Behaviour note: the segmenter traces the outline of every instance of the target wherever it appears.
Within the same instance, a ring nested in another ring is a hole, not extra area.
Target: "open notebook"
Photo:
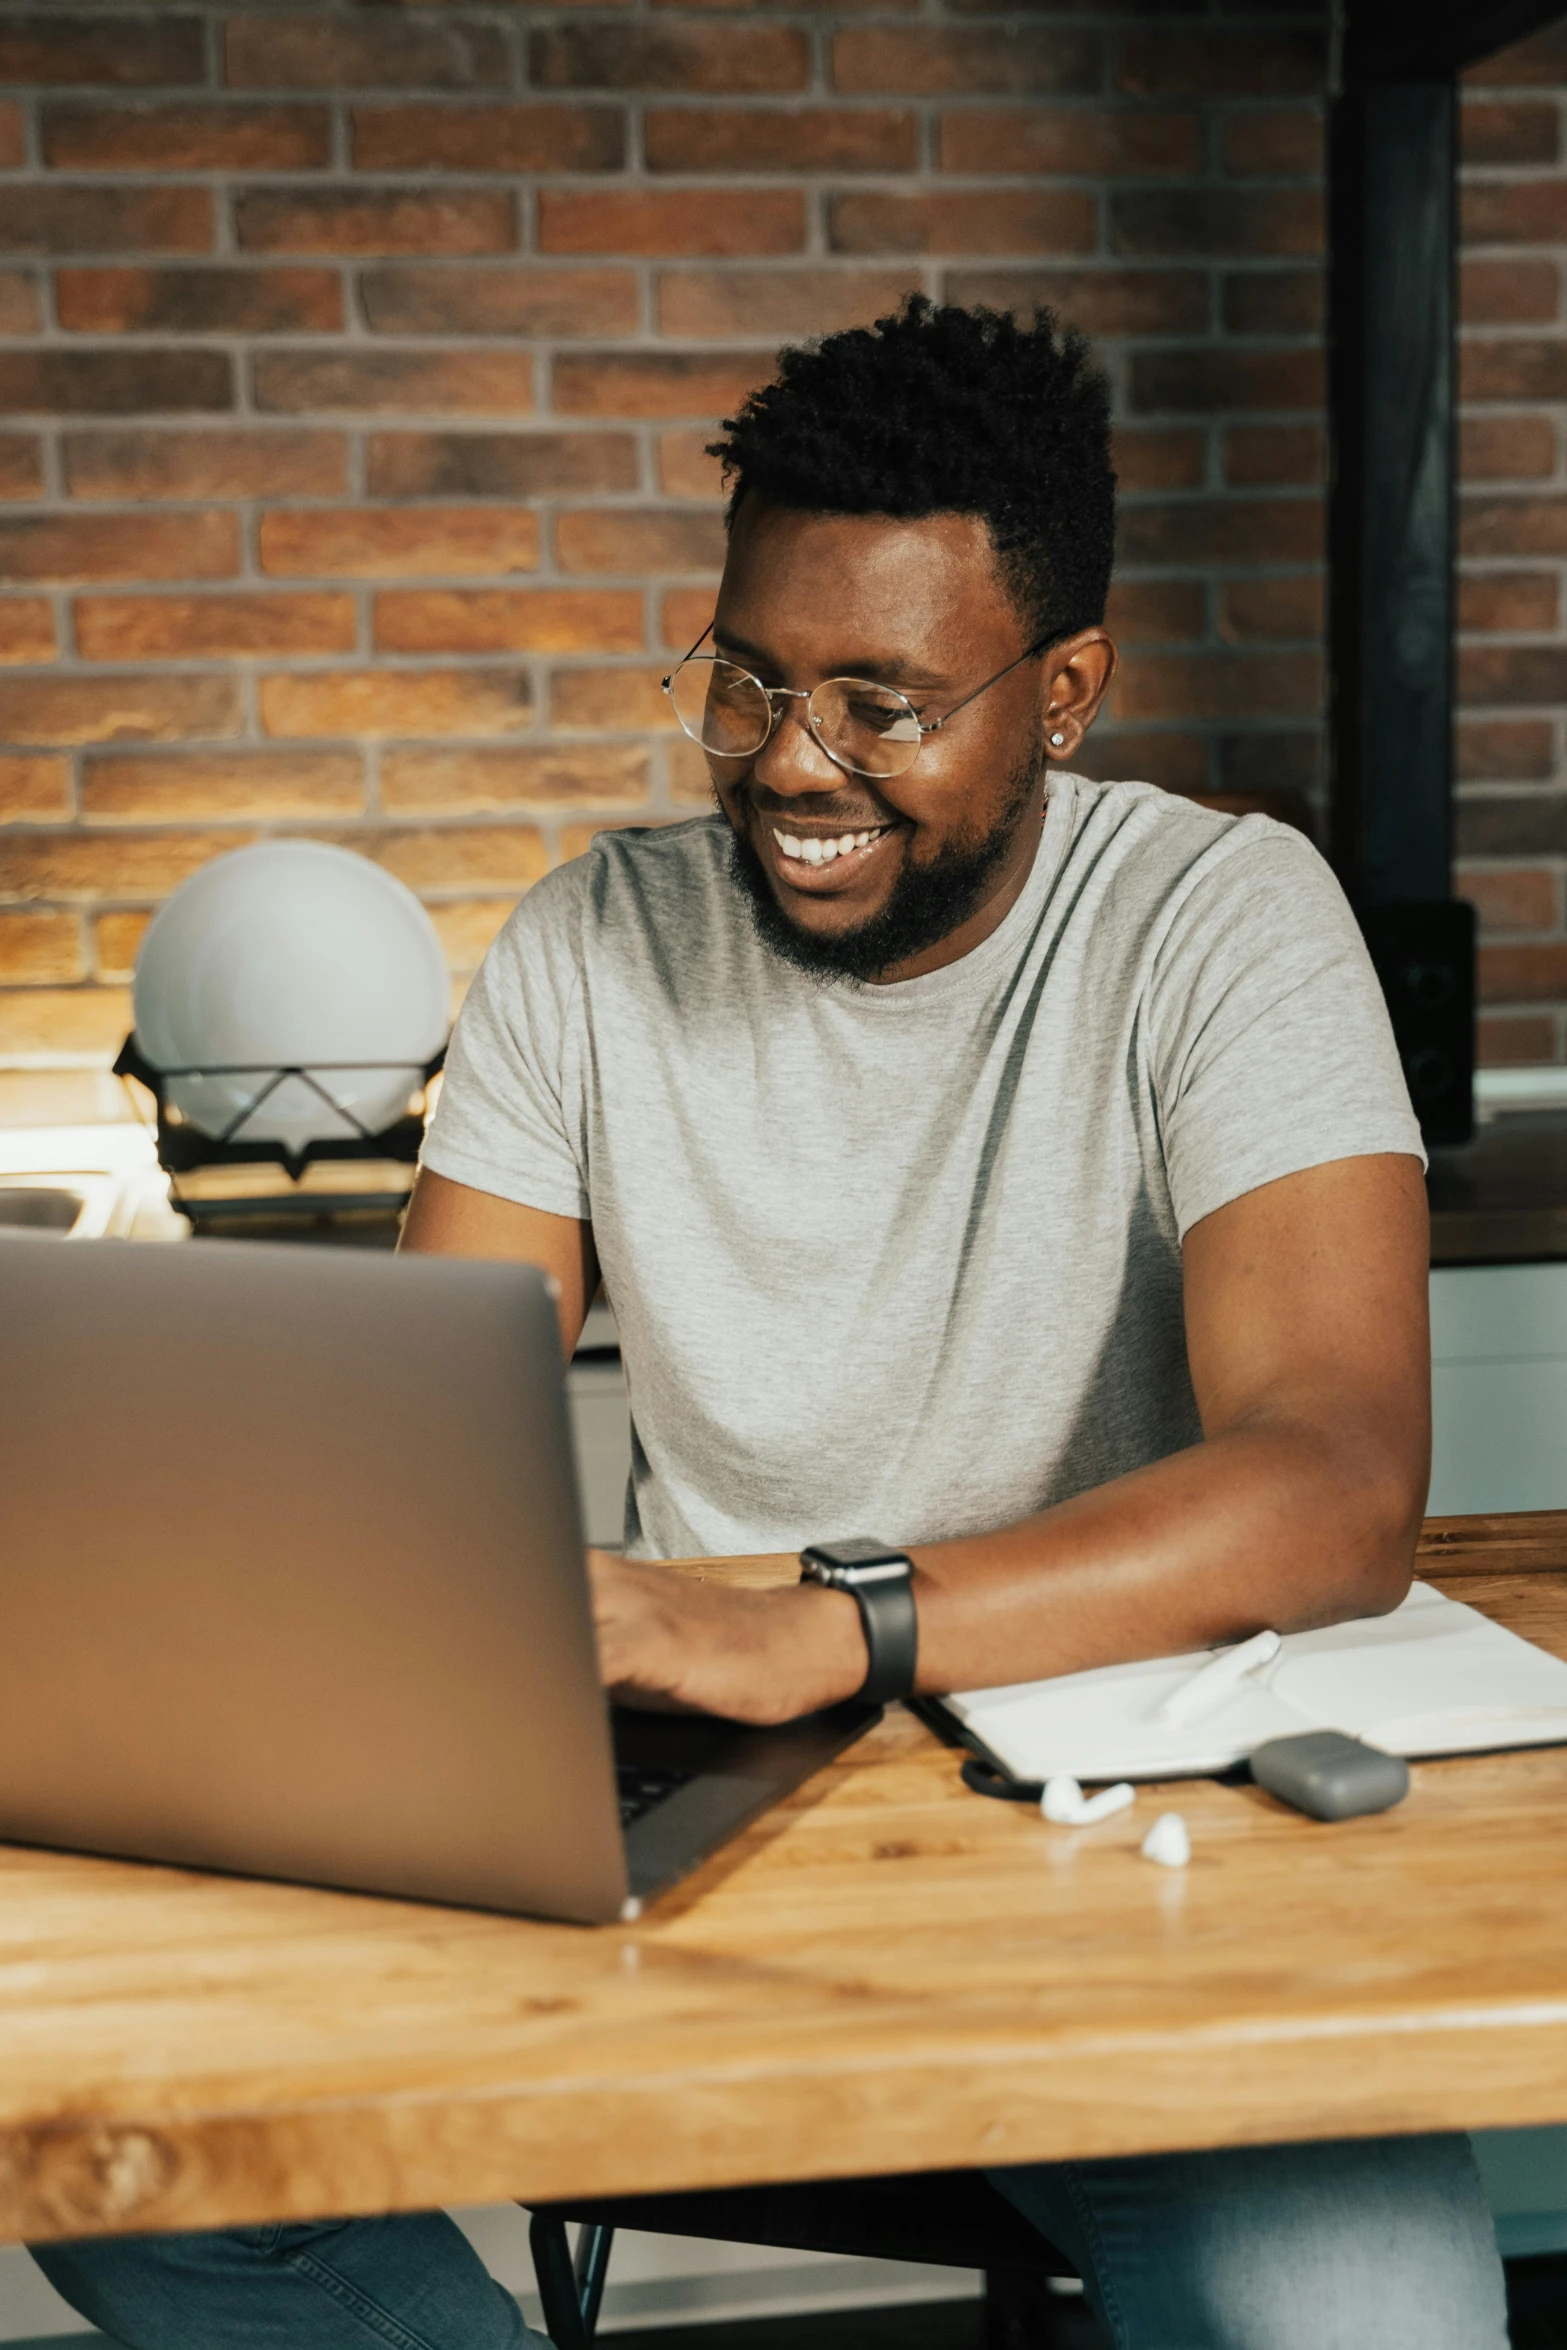
[[[1153,1718],[1165,1697],[1208,1660],[1209,1652],[1103,1668],[1028,1684],[955,1694],[943,1702],[969,1738],[1014,1777],[1031,1782],[1066,1773],[1088,1782],[1187,1776],[1227,1769],[1268,1740],[1331,1727],[1408,1758],[1567,1742],[1567,1664],[1418,1581],[1399,1608],[1388,1615],[1287,1636],[1272,1664],[1243,1682],[1213,1714],[1181,1726]]]

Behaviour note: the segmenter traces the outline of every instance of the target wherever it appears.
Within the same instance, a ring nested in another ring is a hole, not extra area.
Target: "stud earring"
[[[1050,739],[1052,746],[1057,747],[1064,745],[1066,738],[1064,732],[1056,731],[1051,734]]]

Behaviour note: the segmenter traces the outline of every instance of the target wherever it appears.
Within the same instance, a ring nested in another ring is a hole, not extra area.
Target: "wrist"
[[[780,1596],[788,1601],[791,1617],[802,1636],[802,1667],[816,1693],[810,1701],[813,1710],[855,1698],[865,1681],[869,1662],[867,1645],[859,1608],[850,1594],[823,1586],[799,1584]]]

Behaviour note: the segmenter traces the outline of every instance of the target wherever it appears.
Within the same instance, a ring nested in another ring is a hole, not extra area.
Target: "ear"
[[[1058,763],[1068,763],[1096,718],[1118,665],[1117,647],[1102,627],[1091,628],[1066,639],[1046,652],[1042,665],[1045,681],[1044,722],[1047,758]]]

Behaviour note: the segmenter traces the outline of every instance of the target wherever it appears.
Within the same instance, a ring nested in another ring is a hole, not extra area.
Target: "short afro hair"
[[[732,518],[748,491],[799,511],[915,519],[949,511],[982,517],[988,528],[1002,573],[1033,639],[1055,641],[1103,621],[1113,557],[1116,479],[1110,462],[1109,391],[1083,336],[1040,308],[1027,327],[989,309],[938,306],[914,294],[898,312],[781,354],[776,379],[751,395],[708,452],[722,459]]]

